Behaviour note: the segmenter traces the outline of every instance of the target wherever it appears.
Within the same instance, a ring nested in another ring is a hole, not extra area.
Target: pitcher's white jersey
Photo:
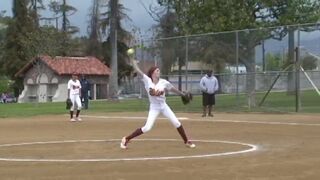
[[[171,83],[164,79],[162,79],[160,78],[158,83],[156,84],[153,83],[151,78],[144,74],[142,79],[144,83],[146,91],[149,92],[149,89],[152,88],[159,91],[163,91],[164,93],[162,95],[158,96],[152,96],[148,93],[149,100],[150,104],[158,104],[165,103],[166,99],[165,94],[165,90],[169,90],[174,86]]]
[[[80,95],[81,84],[79,80],[73,81],[71,78],[68,82],[68,88],[70,91],[70,96],[73,95]]]
[[[171,83],[164,79],[159,79],[159,82],[156,84],[153,83],[151,78],[144,74],[142,79],[144,83],[146,91],[148,92],[149,101],[150,103],[149,112],[146,124],[141,128],[142,132],[145,133],[150,130],[153,126],[158,115],[161,113],[170,120],[171,123],[177,128],[181,126],[181,124],[171,109],[166,103],[165,90],[169,90],[174,87]],[[152,88],[159,91],[163,91],[164,93],[158,96],[151,96],[149,93],[149,88]]]

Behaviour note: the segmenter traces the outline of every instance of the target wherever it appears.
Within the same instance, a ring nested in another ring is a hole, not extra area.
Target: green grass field
[[[274,92],[269,94],[264,103],[261,107],[252,108],[248,108],[245,95],[218,95],[216,98],[216,106],[215,111],[222,112],[260,112],[279,113],[295,112],[295,95],[288,95],[284,92]],[[55,103],[18,103],[0,104],[0,118],[11,117],[18,117],[39,115],[48,114],[63,114],[67,113],[64,102],[59,102]],[[144,98],[142,99],[131,99],[115,101],[102,100],[96,101],[90,101],[89,110],[85,111],[94,112],[129,112],[148,111],[148,100]],[[202,112],[201,96],[197,94],[189,105],[183,105],[179,96],[171,96],[167,97],[167,102],[174,111],[179,112]],[[305,113],[320,113],[320,108],[319,104],[320,100],[320,96],[314,91],[303,91],[301,94],[301,105],[300,112]],[[259,104],[265,93],[257,93],[256,97],[257,105]]]

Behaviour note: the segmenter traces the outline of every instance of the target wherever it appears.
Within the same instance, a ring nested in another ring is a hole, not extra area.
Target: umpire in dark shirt
[[[83,104],[84,109],[88,109],[89,98],[90,88],[90,84],[88,80],[86,79],[85,75],[82,75],[80,80],[81,86],[81,101]]]

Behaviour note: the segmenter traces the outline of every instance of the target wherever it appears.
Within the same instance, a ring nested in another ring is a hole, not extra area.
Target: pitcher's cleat
[[[189,148],[195,148],[196,146],[196,145],[189,141],[186,143],[184,144]]]
[[[127,149],[127,141],[126,137],[123,137],[120,144],[120,148],[123,149]]]
[[[76,119],[77,121],[81,121],[83,120],[79,117],[77,117]]]
[[[71,117],[70,122],[75,122],[76,121],[73,117],[72,119]]]

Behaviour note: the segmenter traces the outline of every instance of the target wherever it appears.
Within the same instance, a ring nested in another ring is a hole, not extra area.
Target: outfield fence
[[[251,109],[257,107],[278,110],[277,101],[271,102],[269,96],[278,92],[282,92],[282,95],[285,100],[283,111],[300,111],[312,104],[319,102],[320,98],[317,88],[320,87],[320,33],[318,24],[300,24],[296,25],[281,26],[255,29],[249,29],[226,32],[216,32],[204,34],[173,37],[158,39],[144,40],[136,51],[136,57],[140,62],[140,66],[145,70],[152,66],[159,66],[162,72],[163,76],[180,89],[189,91],[200,96],[199,82],[206,70],[213,70],[216,77],[218,78],[220,87],[218,94],[226,94],[235,97],[234,102],[235,106],[244,107]],[[132,82],[121,84],[128,93],[138,94],[143,98],[145,91],[136,77]],[[311,98],[307,98],[303,95],[306,91],[311,94]]]

